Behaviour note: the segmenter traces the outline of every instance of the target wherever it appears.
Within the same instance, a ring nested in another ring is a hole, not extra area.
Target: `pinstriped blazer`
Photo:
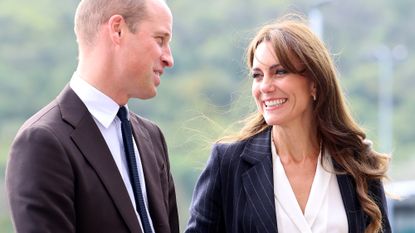
[[[270,129],[261,133],[246,140],[229,144],[215,144],[210,158],[196,185],[190,210],[190,219],[185,233],[257,233],[278,233],[275,208],[273,185],[272,158],[270,143]],[[337,175],[338,182],[348,221],[349,233],[363,233],[365,228],[370,221],[361,209],[355,190],[355,183],[349,175]],[[391,232],[390,226],[387,215],[385,195],[381,182],[375,181],[369,184],[370,194],[374,197],[382,212],[384,232]]]

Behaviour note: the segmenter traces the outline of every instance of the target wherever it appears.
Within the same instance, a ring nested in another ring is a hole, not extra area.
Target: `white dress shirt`
[[[128,167],[125,154],[121,131],[121,121],[116,115],[120,107],[116,102],[94,87],[81,78],[77,72],[75,71],[70,82],[70,86],[85,105],[92,116],[102,135],[103,136],[115,162],[128,192],[131,202],[136,212],[138,220],[142,229],[141,221],[138,213],[135,207],[136,205],[132,188],[128,172]],[[148,202],[144,175],[139,152],[133,137],[134,148],[141,187],[144,200],[151,227],[154,233],[152,221],[148,211]]]
[[[320,164],[321,152],[319,156],[315,175],[305,209],[304,215],[300,207],[287,177],[283,166],[277,153],[272,139],[271,141],[273,164],[274,188],[275,202],[278,230],[279,233],[348,233],[348,222],[336,176],[333,172],[333,166],[329,156],[325,156],[324,167]]]

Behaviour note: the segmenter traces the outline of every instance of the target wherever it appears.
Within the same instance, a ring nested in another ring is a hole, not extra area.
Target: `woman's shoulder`
[[[253,153],[257,154],[267,150],[267,148],[270,149],[270,137],[269,132],[261,132],[245,139],[232,141],[219,141],[213,145],[212,154],[216,154],[220,157],[227,159],[232,159],[233,161],[236,157],[240,158],[242,154],[246,153],[250,154]]]
[[[248,139],[245,139],[245,140],[229,142],[224,142],[220,141],[215,143],[213,146],[213,147],[212,151],[221,155],[226,155],[228,156],[242,153],[242,152],[245,147],[247,143]]]

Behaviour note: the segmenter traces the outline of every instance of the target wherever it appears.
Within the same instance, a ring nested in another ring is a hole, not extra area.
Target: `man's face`
[[[169,44],[172,36],[172,16],[170,11],[166,4],[160,0],[147,0],[147,17],[137,24],[135,33],[128,31],[123,46],[122,55],[119,62],[120,70],[121,74],[120,79],[123,83],[123,88],[129,98],[135,98],[146,99],[154,97],[157,93],[157,88],[160,83],[160,77],[164,71],[164,67],[173,67],[173,59]]]

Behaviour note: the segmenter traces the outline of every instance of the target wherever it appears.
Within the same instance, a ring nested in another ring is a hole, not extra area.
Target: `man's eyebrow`
[[[159,36],[168,37],[166,38],[171,38],[171,33],[167,32],[157,32],[156,34]]]
[[[170,42],[172,38],[172,34],[171,33],[162,31],[163,32],[157,32],[154,34],[158,37],[162,37],[166,39]]]

